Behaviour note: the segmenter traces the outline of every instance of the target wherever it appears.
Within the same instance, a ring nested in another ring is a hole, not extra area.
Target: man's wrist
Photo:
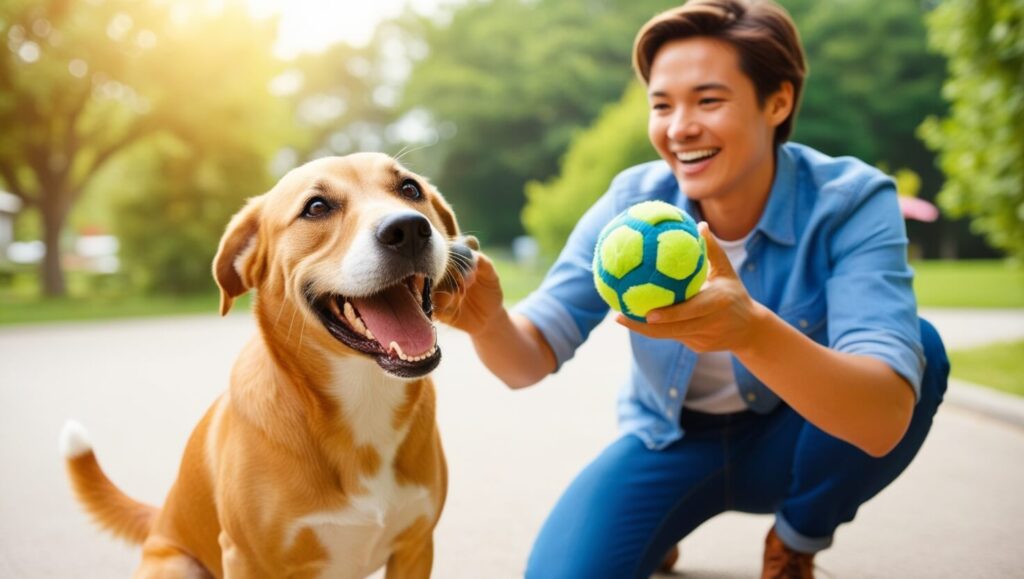
[[[473,340],[487,340],[500,335],[503,327],[506,327],[511,324],[510,314],[504,306],[502,306],[487,319],[486,322],[474,330],[468,332]]]
[[[765,335],[770,334],[772,324],[773,324],[777,316],[771,310],[758,302],[752,300],[753,304],[752,315],[748,327],[748,331],[745,340],[733,350],[738,357],[742,357],[756,352],[765,339]]]

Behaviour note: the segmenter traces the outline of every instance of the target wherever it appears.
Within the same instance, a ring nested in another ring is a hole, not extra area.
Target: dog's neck
[[[390,462],[407,431],[411,416],[421,410],[425,390],[430,387],[429,379],[407,380],[389,375],[372,360],[359,354],[336,351],[333,340],[320,342],[311,336],[314,328],[303,328],[299,319],[303,314],[289,304],[282,308],[273,300],[265,300],[254,307],[259,326],[259,335],[246,348],[236,368],[245,368],[246,375],[234,377],[233,389],[242,396],[233,396],[235,404],[246,405],[248,415],[262,423],[284,421],[289,428],[318,433],[327,455],[366,447],[371,444],[382,460]],[[433,405],[428,403],[425,409],[432,413]]]

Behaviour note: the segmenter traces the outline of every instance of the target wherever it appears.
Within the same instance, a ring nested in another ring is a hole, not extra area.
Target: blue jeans
[[[893,451],[878,459],[821,431],[785,405],[765,416],[749,412],[715,415],[684,411],[681,420],[686,436],[663,450],[649,450],[638,438],[626,435],[614,442],[577,476],[555,506],[536,539],[525,576],[536,579],[649,577],[657,567],[668,550],[702,523],[722,512],[776,513],[775,531],[791,549],[811,553],[829,547],[836,527],[853,519],[859,506],[890,484],[908,465],[922,445],[946,388],[949,365],[940,337],[928,322],[921,320],[921,333],[927,364],[921,390],[908,431]]]

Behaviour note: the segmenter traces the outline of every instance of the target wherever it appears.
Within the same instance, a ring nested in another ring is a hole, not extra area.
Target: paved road
[[[90,429],[98,454],[109,475],[125,490],[141,499],[159,504],[173,479],[186,437],[207,406],[225,386],[230,364],[254,326],[245,314],[219,319],[213,316],[0,329],[0,578],[104,578],[129,576],[139,552],[95,531],[72,501],[57,450],[57,437],[64,419],[76,417]],[[508,392],[480,366],[466,338],[450,330],[440,333],[445,356],[438,373],[439,417],[451,471],[449,501],[437,532],[436,578],[510,578],[520,576],[533,536],[562,489],[582,466],[615,436],[614,399],[616,386],[625,375],[625,331],[607,322],[559,374],[524,392]],[[946,405],[939,413],[931,437],[904,476],[861,509],[855,524],[840,529],[835,547],[817,558],[824,577],[1024,577],[1024,496],[1024,430]],[[707,523],[684,542],[681,568],[688,578],[713,579],[757,576],[763,537],[772,522],[769,517],[728,514]],[[943,333],[965,335],[944,312],[928,312]],[[1018,313],[994,317],[1014,323],[1024,332]]]

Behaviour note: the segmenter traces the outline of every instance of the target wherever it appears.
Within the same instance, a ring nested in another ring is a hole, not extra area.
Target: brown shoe
[[[674,567],[679,557],[680,552],[678,545],[674,545],[666,554],[661,564],[658,569],[659,573],[667,574],[672,573]]]
[[[777,535],[773,526],[766,539],[762,575],[762,579],[813,579],[814,559],[814,554],[801,553],[788,548]]]

